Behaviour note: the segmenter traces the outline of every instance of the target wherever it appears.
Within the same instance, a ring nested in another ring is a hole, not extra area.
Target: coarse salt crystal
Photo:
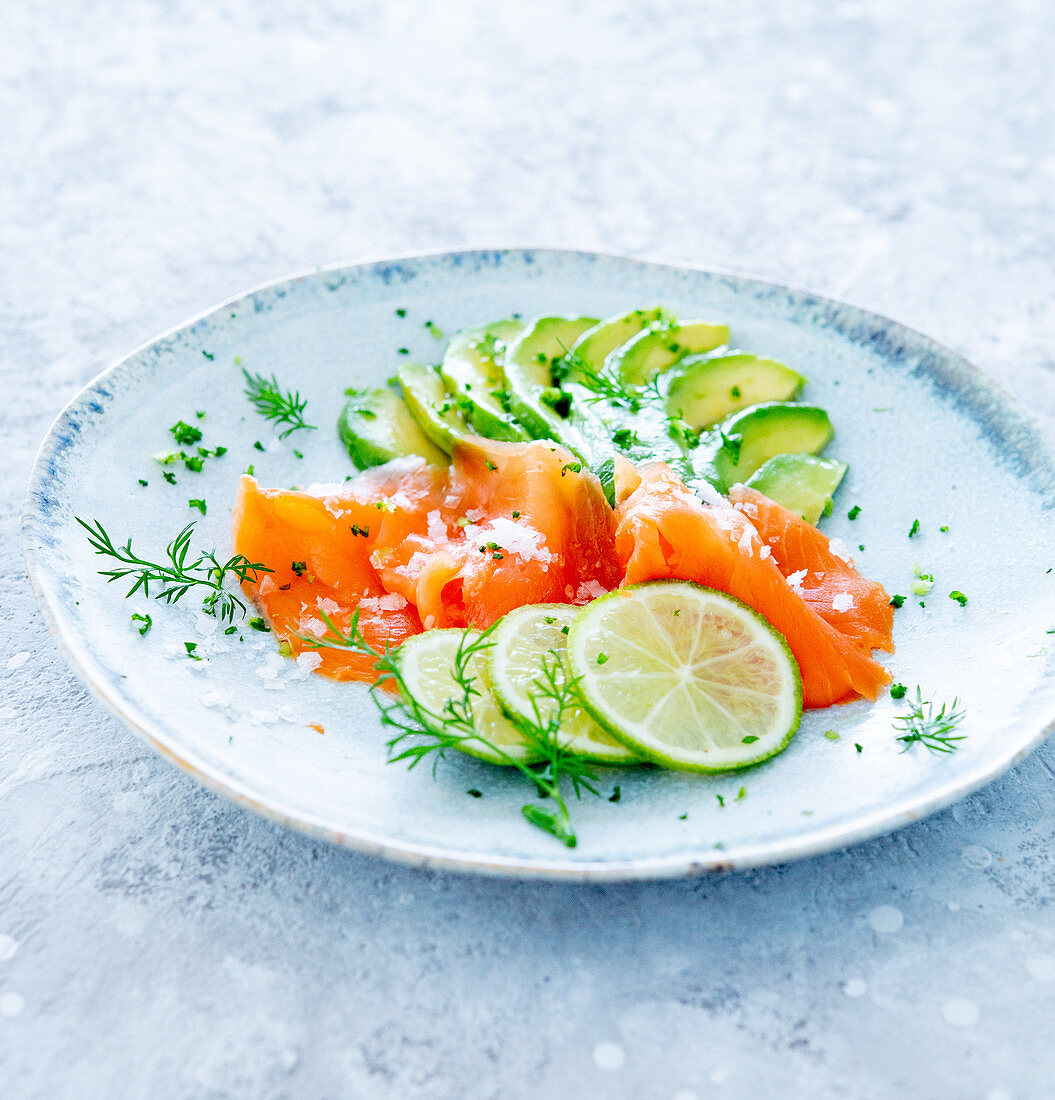
[[[801,591],[801,583],[807,574],[807,570],[803,569],[788,576],[786,579],[787,584],[793,589],[797,591]]]
[[[378,606],[380,610],[392,611],[401,610],[407,606],[408,602],[403,596],[398,593],[388,593],[378,599]]]
[[[447,529],[439,510],[433,510],[428,513],[426,517],[427,523],[427,532],[428,538],[434,542],[439,542],[446,541],[447,537]]]
[[[763,545],[759,553],[760,560],[766,560],[772,556],[772,552],[770,546],[767,545]]]
[[[324,623],[317,619],[309,617],[301,620],[300,626],[303,633],[311,634],[317,637],[322,637],[327,633],[328,629]]]
[[[843,592],[835,595],[832,601],[833,610],[840,612],[846,612],[853,608],[854,604],[854,600],[851,594]]]
[[[316,601],[317,607],[322,611],[329,615],[333,614],[340,610],[340,605],[336,602],[326,597],[319,596]]]
[[[847,545],[841,538],[833,538],[829,540],[829,549],[833,555],[848,563],[852,561],[851,555]]]
[[[752,533],[750,529],[745,529],[743,533],[739,539],[737,544],[740,551],[748,557],[753,557],[753,550]]]
[[[308,651],[298,655],[295,662],[299,671],[302,671],[306,675],[312,672],[320,666],[322,662],[322,657],[320,653],[316,651]]]
[[[576,600],[583,600],[594,599],[606,594],[608,591],[597,579],[592,579],[580,585],[576,593]]]

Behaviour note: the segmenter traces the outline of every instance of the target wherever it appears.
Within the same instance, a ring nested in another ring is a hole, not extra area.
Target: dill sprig
[[[379,678],[370,690],[384,724],[398,732],[387,742],[390,763],[406,761],[411,769],[431,755],[434,769],[447,750],[480,745],[502,763],[517,769],[534,784],[540,796],[552,800],[552,809],[528,803],[521,808],[525,819],[573,848],[578,843],[560,784],[566,778],[578,798],[583,791],[599,796],[596,776],[586,758],[568,750],[559,737],[562,718],[578,701],[578,681],[570,677],[559,655],[553,652],[543,659],[541,677],[536,681],[537,695],[531,699],[535,719],[522,725],[522,733],[528,745],[541,760],[531,766],[488,739],[477,727],[471,702],[481,695],[469,667],[473,657],[493,646],[495,624],[476,636],[465,630],[453,660],[452,677],[460,693],[447,700],[438,714],[416,698],[403,676],[391,650],[376,650],[360,633],[357,609],[352,616],[348,631],[344,634],[325,612],[319,612],[329,631],[325,636],[297,635],[315,648],[348,649],[374,659]],[[384,689],[393,684],[399,691],[395,698]],[[548,714],[543,714],[542,700],[549,700]]]
[[[921,688],[917,687],[915,701],[909,703],[909,712],[894,721],[894,727],[903,731],[897,740],[904,743],[903,753],[916,743],[922,743],[929,751],[937,753],[951,753],[960,747],[958,743],[965,739],[966,735],[953,735],[955,730],[964,717],[964,712],[957,709],[958,699],[954,699],[952,704],[944,704],[936,711],[933,703],[922,698]]]
[[[603,402],[637,412],[641,409],[646,399],[659,399],[658,376],[654,378],[644,387],[626,382],[613,371],[602,365],[601,370],[596,370],[573,350],[569,350],[561,343],[564,354],[554,365],[554,376],[558,381],[567,378],[590,392],[591,396],[582,398],[588,404]]]
[[[98,520],[90,522],[75,516],[76,521],[88,532],[88,540],[95,553],[112,558],[121,564],[116,568],[97,571],[111,582],[128,578],[133,582],[126,599],[141,590],[145,596],[151,596],[151,585],[161,589],[154,592],[153,598],[175,604],[191,590],[204,590],[203,611],[226,621],[233,620],[236,611],[246,614],[246,605],[239,597],[225,588],[224,581],[233,576],[238,582],[256,581],[261,573],[273,572],[262,563],[252,563],[243,555],[237,554],[221,564],[214,551],[204,552],[192,558],[190,546],[195,522],[188,523],[166,547],[166,561],[156,562],[141,557],[133,550],[131,537],[122,545],[115,545],[110,535]]]
[[[243,367],[246,384],[244,392],[259,413],[269,420],[290,426],[280,433],[280,438],[285,438],[296,430],[316,430],[315,426],[306,423],[303,416],[307,400],[302,400],[298,392],[283,392],[274,374],[268,379],[258,374],[252,374]]]

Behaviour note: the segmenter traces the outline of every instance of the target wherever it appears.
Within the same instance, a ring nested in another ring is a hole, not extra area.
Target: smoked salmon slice
[[[857,592],[851,581],[858,576],[850,564],[806,537],[768,506],[773,503],[747,489],[737,495],[737,506],[723,502],[705,505],[661,462],[639,468],[643,481],[617,508],[616,552],[624,571],[624,584],[674,577],[693,581],[733,595],[763,615],[787,640],[802,674],[804,707],[823,707],[860,695],[874,700],[891,675],[871,657],[868,644],[875,636],[889,642],[889,631],[876,624],[847,620],[848,633],[843,633],[829,601],[823,617],[816,608],[824,602],[820,591]],[[791,564],[825,573],[809,602],[788,579],[797,571],[778,559],[778,550],[793,555]],[[778,548],[764,541],[748,512],[753,507],[761,524],[778,542]]]
[[[460,445],[448,470],[409,459],[374,468],[348,482],[301,492],[260,488],[252,477],[243,476],[233,516],[235,551],[270,566],[273,572],[244,587],[276,632],[302,661],[335,678],[374,679],[370,660],[339,650],[314,648],[298,635],[322,636],[327,630],[319,612],[324,611],[344,630],[357,606],[363,636],[377,649],[398,645],[406,636],[435,627],[486,627],[516,606],[548,602],[583,603],[617,586],[622,575],[613,551],[616,521],[598,479],[553,442],[503,443],[479,439]]]

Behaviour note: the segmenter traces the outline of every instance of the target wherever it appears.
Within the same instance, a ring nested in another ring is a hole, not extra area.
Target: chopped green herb
[[[560,633],[564,635],[569,635],[569,625],[565,625],[561,627]]]
[[[911,583],[910,590],[914,595],[921,596],[925,596],[933,586],[934,582],[934,575],[921,572],[921,567],[917,565],[913,567],[913,572],[916,580]]]
[[[889,693],[892,699],[899,700],[905,697],[907,690],[906,686],[901,683],[895,683],[890,688]]]
[[[193,498],[188,500],[188,507],[196,508],[201,512],[202,516],[206,514],[206,503],[204,499],[199,499]]]
[[[233,625],[228,627],[224,631],[224,635],[230,635],[238,631],[238,627]]]
[[[205,419],[207,415],[205,411],[196,411],[196,417],[199,419]]]
[[[949,593],[949,598],[957,602],[961,607],[966,605],[968,601],[968,597],[962,592],[958,590],[954,590]]]
[[[181,445],[187,445],[196,443],[201,440],[202,434],[200,430],[180,420],[169,429],[176,442]]]
[[[613,788],[613,792],[608,800],[613,803],[621,801],[621,787],[617,783]]]
[[[678,819],[681,820],[687,820],[688,816],[688,812],[681,814]]]
[[[258,440],[253,443],[253,448],[263,453],[265,449],[262,443]]]
[[[295,456],[299,459],[303,459],[303,453],[298,450],[294,449],[293,452]]]
[[[747,794],[746,787],[742,786],[739,790],[736,796],[736,801],[740,801],[744,799]]]
[[[756,742],[760,739],[758,737],[753,735],[749,735],[741,739],[743,744],[751,744]]]
[[[143,624],[138,631],[141,635],[145,635],[151,628],[152,624],[152,620],[150,614],[144,614],[134,613],[130,616],[132,621],[137,621]]]
[[[833,499],[829,497],[825,502],[822,512],[822,516],[826,517],[831,515],[833,511]]]
[[[215,354],[204,350],[201,351],[204,357],[211,361],[215,360]]]
[[[860,743],[855,743],[854,746],[857,753],[863,753],[863,747]]]
[[[190,658],[199,661],[203,660],[203,658],[195,652],[199,643],[185,641],[184,644],[186,651],[186,655]]]
[[[361,527],[357,524],[352,524],[350,528],[352,535],[358,537],[369,537],[369,526]]]
[[[486,460],[485,464],[487,469],[491,471],[497,470],[497,465],[490,460]]]
[[[834,729],[830,729],[825,731],[823,736],[827,739],[831,741],[836,741],[840,740],[840,735]]]
[[[735,385],[731,389],[730,393],[732,398],[738,399],[742,396],[740,387]]]
[[[939,531],[942,533],[948,533],[949,529],[949,525],[944,525],[939,527]]]
[[[173,485],[177,484],[175,474],[171,471],[164,471],[163,476],[164,480]]]
[[[397,349],[397,353],[402,356],[406,356],[409,355],[409,349],[406,347],[401,347]]]
[[[253,629],[260,632],[270,632],[270,628],[266,622],[262,617],[253,617],[248,620],[248,626]]]
[[[847,514],[849,520],[856,520],[862,510],[860,506],[855,504],[849,511]]]
[[[233,358],[234,365],[239,366],[241,365],[243,361],[241,355],[235,355]]]
[[[859,544],[859,551],[864,553],[865,549],[865,545],[863,544]]]
[[[519,511],[513,511],[512,514],[512,519],[515,520],[519,519],[521,514]]]
[[[290,567],[297,577],[302,577],[306,570],[306,562],[302,561],[292,561]]]
[[[720,808],[725,808],[725,802],[724,797],[720,794],[716,794],[716,798],[719,804]]]
[[[250,476],[254,476],[254,465],[250,464],[245,471],[246,475]]]
[[[478,799],[483,797],[482,791],[478,789],[474,788],[469,788],[466,793],[470,796]]]
[[[148,481],[144,479],[138,479],[139,485],[144,487],[148,486]]]
[[[908,534],[908,537],[914,537],[918,532],[920,528],[920,522],[918,519],[914,519],[914,520]]]
[[[896,593],[890,598],[889,605],[895,608],[899,608],[902,607],[905,601],[905,597]]]
[[[401,318],[405,318],[407,314],[407,310],[404,308],[397,308],[395,311],[396,315]]]
[[[424,327],[428,330],[433,337],[437,339],[442,339],[444,335],[443,331],[431,320],[426,320],[424,323]]]
[[[578,462],[572,462],[564,465],[561,470],[561,474],[562,478],[567,472],[578,473],[582,471],[582,463]]]
[[[596,664],[601,665],[606,664],[609,659],[608,655],[602,652],[598,652],[596,659]]]

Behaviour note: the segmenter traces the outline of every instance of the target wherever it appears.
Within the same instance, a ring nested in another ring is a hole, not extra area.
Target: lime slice
[[[496,629],[488,663],[488,674],[492,688],[503,710],[514,724],[522,727],[550,721],[557,703],[538,689],[544,675],[543,661],[552,664],[559,659],[565,669],[567,632],[581,608],[562,604],[526,605],[507,614]],[[640,758],[611,736],[579,705],[565,710],[561,722],[560,741],[569,749],[599,763],[616,765],[641,763]]]
[[[436,629],[408,638],[392,655],[407,689],[419,705],[430,713],[424,717],[427,728],[436,733],[460,733],[446,722],[448,702],[462,703],[465,697],[464,687],[455,679],[456,660],[460,645],[468,644],[480,636],[477,632],[454,629]],[[528,762],[538,759],[538,754],[527,746],[520,730],[506,718],[486,681],[487,647],[472,652],[465,665],[465,677],[475,693],[470,700],[473,727],[489,742],[517,760]],[[510,763],[479,739],[467,738],[457,746],[463,752],[491,763],[504,764]]]
[[[728,595],[684,581],[659,581],[621,588],[585,606],[574,620],[568,639],[569,661],[588,711],[616,737],[641,755],[673,769],[709,772],[736,770],[769,758],[787,746],[801,719],[801,682],[798,668],[783,637],[755,612]]]

